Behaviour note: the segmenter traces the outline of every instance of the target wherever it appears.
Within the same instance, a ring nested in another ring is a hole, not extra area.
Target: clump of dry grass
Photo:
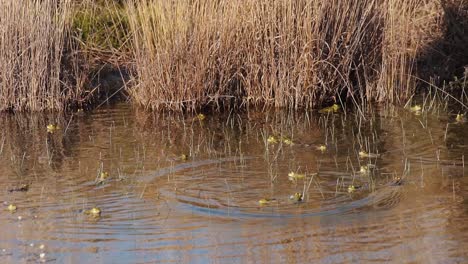
[[[24,1],[8,0],[1,0],[0,6],[0,111],[11,110],[17,111],[30,110],[63,110],[65,106],[77,93],[74,89],[65,87],[61,82],[62,62],[66,32],[66,22],[71,5],[71,0]]]
[[[316,0],[280,1],[258,0],[235,1],[219,0],[170,1],[156,0],[141,1],[127,0],[128,17],[133,37],[133,44],[138,85],[131,92],[136,103],[148,109],[192,110],[209,105],[266,105],[291,108],[314,107],[326,101],[343,99],[354,101],[373,100],[395,102],[408,97],[414,90],[414,82],[411,77],[414,70],[412,66],[420,44],[412,35],[418,15],[418,8],[424,7],[424,0],[404,0],[322,1]]]
[[[112,0],[101,0],[97,1],[91,0],[84,0],[74,4],[72,17],[71,34],[78,43],[80,52],[86,53],[91,57],[98,61],[105,61],[116,65],[130,61],[128,55],[130,49],[129,40],[129,28],[123,4],[118,1]]]

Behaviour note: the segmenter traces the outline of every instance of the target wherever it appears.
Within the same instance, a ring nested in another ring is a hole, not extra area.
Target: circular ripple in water
[[[287,175],[272,176],[263,170],[262,157],[245,159],[242,164],[249,168],[260,168],[256,170],[246,170],[240,163],[238,158],[231,158],[215,160],[206,160],[180,164],[173,167],[161,169],[152,175],[153,183],[157,186],[162,198],[172,202],[179,209],[201,214],[222,216],[234,218],[247,217],[275,217],[320,216],[334,214],[341,214],[367,208],[380,209],[389,208],[397,204],[401,197],[400,186],[394,186],[390,184],[381,185],[371,191],[369,185],[364,185],[350,193],[342,186],[338,190],[336,185],[337,179],[353,178],[351,175],[340,173],[323,173],[319,175],[311,175],[302,180],[292,181],[288,179]],[[304,193],[304,201],[296,202],[290,198],[296,193]],[[270,199],[269,204],[261,205],[258,201],[263,198]]]

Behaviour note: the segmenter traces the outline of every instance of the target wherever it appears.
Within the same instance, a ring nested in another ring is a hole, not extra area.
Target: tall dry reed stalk
[[[431,21],[430,17],[426,17],[426,3],[435,1],[413,0],[408,1],[402,0],[386,0],[382,6],[384,22],[382,26],[382,50],[380,54],[382,62],[377,72],[378,76],[378,81],[376,86],[371,88],[375,89],[375,93],[369,92],[370,96],[380,101],[401,102],[402,99],[406,99],[413,95],[416,87],[414,73],[415,60],[422,45],[423,33],[416,31],[422,28],[418,23]]]
[[[71,7],[71,0],[0,0],[0,111],[11,110],[19,111],[54,110],[63,110],[67,102],[74,94],[73,89],[65,89],[60,80],[62,69],[62,60],[66,31],[66,20]]]
[[[332,0],[328,1],[314,0],[248,0],[220,1],[202,0],[179,1],[149,0],[145,1],[127,0],[128,17],[132,32],[138,84],[131,92],[136,103],[149,109],[193,110],[210,104],[249,105],[270,105],[275,107],[306,108],[315,107],[330,99],[355,101],[372,100],[396,102],[412,94],[414,87],[412,77],[414,56],[418,53],[418,42],[412,38],[413,21],[418,18],[417,11],[426,1],[420,0]]]

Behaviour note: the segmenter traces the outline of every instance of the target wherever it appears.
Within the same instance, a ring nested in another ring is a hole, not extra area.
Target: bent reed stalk
[[[26,0],[0,0],[0,111],[12,111],[63,110],[66,104],[73,95],[73,91],[64,87],[60,80],[62,69],[62,60],[66,31],[66,21],[71,5],[71,0],[48,0],[42,1],[36,0],[32,1]]]
[[[364,0],[360,1],[342,0],[321,1],[317,0],[249,0],[239,1],[217,0],[166,1],[162,0],[127,0],[127,13],[133,37],[137,86],[130,91],[136,103],[148,109],[195,110],[208,105],[220,105],[227,103],[231,106],[257,105],[294,108],[313,108],[332,98],[337,101],[343,97],[354,102],[370,100],[398,102],[414,93],[414,82],[411,77],[413,72],[413,62],[419,47],[418,41],[411,36],[414,20],[421,16],[421,8],[425,2],[421,0]]]

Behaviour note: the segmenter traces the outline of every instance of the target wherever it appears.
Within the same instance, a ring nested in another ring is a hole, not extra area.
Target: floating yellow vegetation
[[[184,161],[188,160],[189,156],[189,155],[184,153],[180,155],[180,159],[183,161]]]
[[[101,210],[101,209],[97,207],[93,207],[93,208],[84,211],[84,214],[89,215],[94,217],[98,217],[100,216],[102,211]]]
[[[290,172],[288,175],[289,180],[296,180],[303,179],[305,178],[305,174],[301,174],[293,172]]]
[[[392,181],[391,185],[398,186],[403,184],[403,179],[400,177],[394,177],[393,181]]]
[[[278,143],[278,139],[274,136],[272,135],[267,138],[267,142],[270,144],[274,144]]]
[[[348,193],[354,193],[352,192],[356,191],[357,188],[353,185],[349,185],[351,186],[348,186]]]
[[[264,199],[261,199],[257,202],[261,205],[265,205],[269,204],[274,201],[276,201],[276,199],[262,198]]]
[[[105,182],[105,181],[109,179],[109,173],[104,171],[100,173],[99,176],[96,181],[96,184],[101,184]]]
[[[294,144],[292,140],[290,138],[286,137],[282,137],[282,142],[286,145],[292,145]]]
[[[322,152],[324,152],[328,149],[327,148],[325,145],[320,145],[316,147],[316,149]]]
[[[206,119],[206,116],[205,115],[200,113],[201,114],[199,114],[196,116],[199,121],[202,121]]]
[[[47,132],[49,133],[53,133],[59,129],[60,127],[58,125],[50,124],[48,125],[47,126]]]
[[[359,154],[360,157],[363,158],[377,158],[381,155],[379,154],[369,153],[364,151],[360,151]]]
[[[418,115],[421,114],[422,107],[419,105],[415,105],[413,106],[412,106],[408,109],[412,112],[413,112]]]
[[[368,174],[372,171],[371,170],[375,168],[375,165],[371,164],[366,165],[360,166],[360,173],[363,174]]]
[[[363,174],[369,174],[370,172],[369,167],[364,165],[365,166],[360,166],[360,173]]]
[[[7,208],[10,212],[15,212],[17,210],[17,206],[13,204],[9,204]]]
[[[289,199],[295,201],[295,202],[299,202],[303,201],[303,195],[302,193],[296,192],[296,193],[290,196]]]
[[[464,114],[457,114],[455,120],[458,122],[465,122],[466,119],[465,118]]]
[[[104,180],[108,178],[109,177],[109,173],[104,171],[100,173],[100,179],[103,179]]]
[[[319,109],[319,113],[325,113],[338,112],[341,108],[341,106],[337,104],[333,104],[332,106],[326,107],[320,110]]]

